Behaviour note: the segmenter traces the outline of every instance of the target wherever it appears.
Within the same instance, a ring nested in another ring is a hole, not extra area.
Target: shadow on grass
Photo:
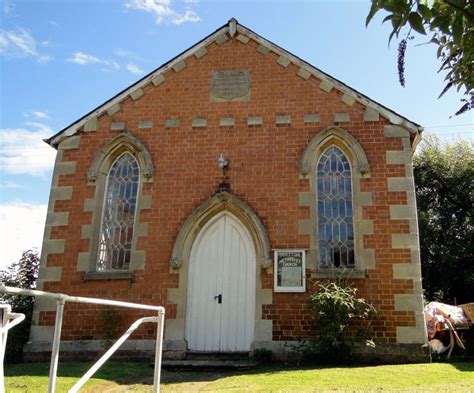
[[[190,370],[174,371],[161,370],[161,384],[212,382],[224,378],[232,376],[249,375],[257,375],[261,374],[269,376],[280,372],[287,371],[332,368],[328,366],[301,367],[269,364],[259,366],[251,370],[240,371],[230,370],[211,370],[194,371]],[[131,385],[138,384],[153,385],[153,369],[149,362],[137,362],[111,361],[103,366],[93,377],[95,379],[107,380],[122,385]],[[5,377],[48,377],[49,371],[49,363],[23,363],[19,364],[10,364],[5,366]],[[80,362],[60,361],[58,369],[58,377],[62,377],[79,378],[92,366],[93,362]]]
[[[470,361],[468,362],[463,362],[449,363],[452,364],[458,371],[465,372],[474,372],[474,362]]]
[[[104,365],[92,378],[97,379],[101,379],[116,382],[120,384],[132,384],[140,382],[148,377],[153,376],[153,370],[150,366],[150,362],[124,362],[112,361]],[[13,364],[5,365],[5,377],[11,377],[27,376],[30,377],[48,377],[49,373],[49,363],[23,363],[19,364]],[[78,362],[60,361],[58,369],[58,377],[69,377],[79,379],[95,362]],[[151,378],[150,383],[153,383]]]
[[[307,365],[303,366],[276,364],[268,364],[266,365],[261,365],[249,370],[231,370],[227,371],[219,370],[193,371],[164,371],[162,374],[162,383],[167,384],[167,383],[206,382],[211,382],[223,378],[234,376],[250,376],[254,375],[271,376],[283,372],[311,370],[320,370],[334,368],[337,366],[331,365],[326,366],[316,365],[311,366]],[[349,366],[341,366],[340,368],[352,368]]]
[[[474,340],[470,340],[470,346],[463,350],[456,347],[450,359],[447,358],[447,352],[440,354],[432,353],[432,363],[438,363],[449,364],[456,368],[458,371],[465,372],[474,372]]]
[[[248,376],[254,376],[258,375],[272,377],[279,373],[284,372],[311,370],[321,370],[334,368],[350,370],[367,367],[362,365],[348,365],[344,366],[326,365],[307,365],[298,367],[294,365],[269,364],[259,366],[252,370],[238,371],[209,370],[203,371],[191,371],[187,370],[177,371],[170,371],[162,370],[161,381],[162,385],[185,383],[210,383],[224,378],[243,375]],[[135,362],[113,361],[103,366],[92,378],[114,382],[123,386],[136,384],[153,385],[153,369],[148,362]],[[49,372],[49,363],[25,363],[21,364],[5,365],[5,377],[21,376],[34,377],[47,377]],[[93,362],[60,362],[58,376],[63,377],[80,378],[91,366]],[[459,372],[474,372],[474,362],[452,364]]]
[[[283,372],[302,371],[331,370],[330,369],[356,370],[360,369],[365,373],[367,368],[376,368],[385,365],[363,364],[340,365],[330,364],[326,365],[316,364],[307,364],[299,366],[294,365],[275,364],[261,365],[252,370],[240,371],[174,371],[170,372],[164,371],[162,374],[162,384],[194,382],[211,382],[220,379],[233,376],[255,376],[259,375],[264,377],[268,376],[269,378]],[[458,363],[449,363],[460,372],[474,372],[474,362],[460,362]],[[409,366],[410,364],[404,365],[393,365],[394,367],[401,366]]]

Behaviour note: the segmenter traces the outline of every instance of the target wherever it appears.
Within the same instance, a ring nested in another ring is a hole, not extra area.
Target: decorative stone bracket
[[[170,264],[172,268],[172,269],[177,270],[182,266],[182,259],[178,257],[172,257],[170,260]]]
[[[267,269],[271,267],[273,262],[272,258],[268,258],[262,257],[260,258],[259,259],[259,263],[262,269]]]

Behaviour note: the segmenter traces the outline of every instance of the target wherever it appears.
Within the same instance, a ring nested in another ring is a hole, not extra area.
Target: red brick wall
[[[56,201],[54,212],[70,212],[68,227],[53,227],[50,239],[66,239],[65,253],[48,255],[48,267],[62,266],[62,282],[46,282],[43,290],[64,292],[69,294],[117,299],[165,306],[168,318],[175,318],[176,305],[167,304],[167,289],[178,286],[179,274],[171,274],[169,262],[174,242],[180,227],[194,208],[214,194],[222,178],[216,160],[221,152],[230,160],[229,180],[232,192],[247,202],[259,216],[267,229],[272,248],[309,248],[309,235],[298,235],[298,220],[309,219],[309,207],[299,207],[298,193],[309,191],[309,181],[299,179],[297,165],[307,144],[318,133],[333,123],[333,113],[349,113],[351,121],[340,125],[357,139],[365,150],[371,166],[371,178],[361,180],[361,191],[372,191],[374,206],[363,208],[363,218],[374,220],[374,234],[364,236],[364,247],[375,249],[376,269],[370,270],[368,278],[355,280],[362,294],[380,310],[379,319],[374,323],[376,336],[386,342],[395,342],[395,326],[414,326],[414,313],[395,311],[393,293],[412,293],[412,280],[393,280],[392,263],[410,263],[410,251],[391,249],[391,233],[409,233],[407,220],[389,221],[389,204],[406,204],[406,193],[387,192],[387,176],[405,176],[404,165],[386,165],[385,154],[386,150],[402,150],[401,138],[385,138],[383,128],[388,123],[382,116],[378,122],[363,122],[364,106],[357,102],[351,107],[340,101],[342,94],[334,88],[329,94],[318,88],[320,81],[313,77],[307,81],[297,76],[298,67],[292,63],[286,69],[277,64],[277,55],[271,52],[265,56],[257,52],[257,44],[252,41],[245,45],[233,39],[220,46],[210,44],[207,55],[198,60],[193,57],[187,58],[187,68],[177,73],[173,70],[166,71],[166,82],[156,88],[150,84],[144,88],[145,95],[135,102],[129,98],[122,103],[122,111],[112,116],[104,115],[99,118],[98,132],[80,133],[80,149],[64,150],[64,161],[77,161],[76,174],[60,177],[59,186],[73,186],[72,200]],[[136,249],[146,250],[145,270],[136,272],[132,281],[83,281],[83,272],[76,271],[78,253],[89,251],[89,240],[81,240],[81,226],[91,223],[92,215],[83,211],[84,198],[94,198],[95,186],[87,186],[86,175],[95,153],[118,133],[109,129],[111,121],[125,121],[127,130],[142,141],[152,154],[155,168],[154,181],[143,185],[143,194],[152,196],[151,209],[141,211],[140,221],[149,223],[148,236],[140,238]],[[308,334],[308,316],[305,310],[305,294],[273,293],[273,304],[263,306],[263,318],[273,320],[274,340],[296,339]],[[251,71],[251,92],[249,101],[213,103],[209,100],[211,71],[245,69]],[[98,329],[96,308],[67,304],[63,332],[64,340],[96,337]],[[302,117],[309,112],[321,114],[321,122],[314,124],[305,124]],[[291,115],[292,125],[275,126],[275,115]],[[247,127],[247,116],[263,116],[263,126]],[[181,128],[166,130],[163,123],[170,118],[180,118]],[[42,312],[39,324],[53,325],[54,312]],[[235,127],[218,127],[221,117],[235,117]],[[207,118],[208,126],[204,128],[191,128],[193,118]],[[273,274],[263,274],[263,288],[273,288]],[[153,129],[138,129],[139,120],[153,120]],[[137,337],[151,337],[149,329],[144,329]]]

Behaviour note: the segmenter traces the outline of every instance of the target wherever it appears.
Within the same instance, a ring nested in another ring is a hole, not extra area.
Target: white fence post
[[[55,327],[53,340],[51,360],[50,368],[49,379],[48,393],[54,393],[56,384],[57,376],[58,361],[59,357],[60,341],[61,336],[64,307],[65,301],[61,297],[57,302],[56,316],[55,323]]]
[[[0,316],[0,361],[1,359],[0,370],[1,373],[0,378],[0,393],[4,393],[4,360],[7,340],[8,334],[8,330],[20,323],[25,319],[25,315],[20,313],[12,313],[10,304],[0,304],[1,315]]]
[[[157,335],[156,340],[155,357],[154,374],[153,393],[159,393],[160,391],[161,365],[162,359],[162,347],[164,328],[164,318],[165,314],[164,311],[159,311],[158,314]]]

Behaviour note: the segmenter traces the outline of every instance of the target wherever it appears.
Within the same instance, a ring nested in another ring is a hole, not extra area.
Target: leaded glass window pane
[[[351,268],[355,266],[354,249],[353,220],[352,193],[351,170],[349,161],[345,154],[336,146],[331,146],[322,155],[318,163],[316,176],[317,196],[319,259],[319,268]]]
[[[137,162],[133,156],[128,153],[123,153],[113,164],[108,175],[101,226],[97,271],[120,270],[125,270],[129,268],[131,254],[134,224],[138,190],[139,180],[139,167]]]

